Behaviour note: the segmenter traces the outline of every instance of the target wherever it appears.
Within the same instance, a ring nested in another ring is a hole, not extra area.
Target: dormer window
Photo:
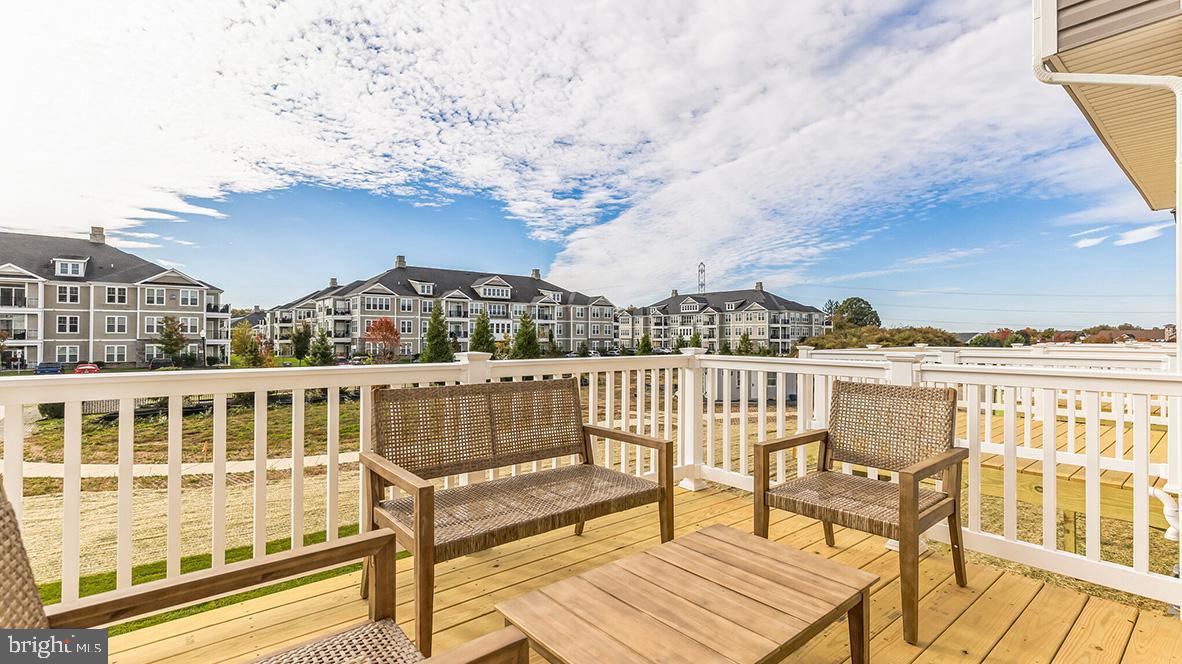
[[[681,312],[696,312],[699,306],[694,302],[690,302],[686,302],[681,305]]]
[[[733,311],[736,307],[736,303],[733,302],[729,302],[725,304],[726,311]]]
[[[511,293],[510,288],[499,286],[486,286],[482,288],[481,293],[482,297],[491,298],[508,299]]]
[[[84,262],[73,260],[63,260],[57,259],[55,273],[58,276],[64,276],[79,277],[84,275]]]
[[[420,283],[418,291],[420,295],[429,296],[434,294],[434,284],[430,283]]]

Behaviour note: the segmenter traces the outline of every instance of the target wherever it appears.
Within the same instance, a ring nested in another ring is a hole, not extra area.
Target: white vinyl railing
[[[166,400],[165,562],[168,577],[181,574],[184,466],[193,462],[183,446],[185,399],[200,395],[212,403],[209,550],[215,567],[225,563],[228,518],[227,467],[228,413],[249,409],[253,422],[250,444],[250,539],[255,557],[267,555],[268,497],[277,498],[266,474],[276,460],[268,455],[268,396],[291,394],[290,426],[280,427],[292,445],[281,461],[291,472],[290,496],[284,496],[292,548],[304,543],[306,495],[315,482],[324,482],[324,522],[328,538],[343,524],[364,523],[360,486],[341,486],[342,457],[370,447],[370,386],[404,386],[573,377],[579,381],[587,421],[676,440],[675,476],[686,489],[698,489],[710,481],[750,491],[754,443],[826,425],[832,381],[847,380],[957,387],[960,401],[958,444],[969,449],[965,503],[966,546],[983,552],[1175,604],[1182,603],[1182,583],[1168,575],[1181,553],[1161,554],[1166,525],[1161,501],[1180,467],[1174,432],[1169,432],[1168,402],[1182,396],[1182,375],[1138,367],[1094,368],[933,361],[929,349],[831,358],[805,351],[796,359],[703,355],[695,348],[682,354],[637,357],[491,361],[484,354],[466,353],[455,363],[312,368],[133,373],[0,379],[0,404],[5,408],[3,481],[7,495],[21,514],[26,428],[20,414],[27,405],[64,402],[60,570],[63,603],[79,600],[83,544],[81,469],[89,454],[83,431],[82,402],[112,399],[119,401],[115,549],[112,560],[97,567],[116,570],[117,588],[130,586],[135,551],[133,486],[136,440],[135,399],[162,397]],[[324,476],[305,476],[305,397],[314,391],[325,396]],[[655,458],[646,448],[596,440],[597,463],[641,476],[655,477]],[[777,455],[772,481],[781,482],[805,473],[815,461],[815,445]],[[499,471],[442,478],[446,487],[571,463],[573,459],[552,459]],[[342,394],[358,392],[359,434],[341,439]],[[1102,520],[1128,535],[1127,556],[1104,548]],[[1084,520],[1081,548],[1062,532],[1060,516],[1069,513]],[[840,465],[838,471],[894,480],[890,470]],[[342,515],[341,505],[355,502],[360,512]]]

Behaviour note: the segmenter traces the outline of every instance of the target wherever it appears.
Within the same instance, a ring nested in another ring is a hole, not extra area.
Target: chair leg
[[[414,554],[416,646],[424,657],[430,657],[433,628],[434,555],[434,546],[433,541],[416,542]]]
[[[755,497],[754,533],[756,535],[767,539],[768,535],[770,518],[770,508],[764,503],[765,497],[756,492]]]
[[[919,571],[918,548],[918,537],[905,537],[901,536],[899,540],[900,582],[901,601],[903,618],[903,635],[906,642],[913,645],[918,642],[918,584]]]
[[[576,536],[581,536],[584,531],[585,521],[581,520],[575,524],[574,532]]]
[[[958,586],[963,587],[967,586],[967,579],[962,538],[962,529],[959,516],[959,511],[955,511],[948,518],[949,539],[953,558],[956,582]]]
[[[673,491],[669,489],[666,495],[658,505],[660,526],[661,543],[668,542],[674,538],[674,522],[673,499]]]
[[[835,541],[832,523],[828,521],[822,521],[825,540],[828,547],[835,547]]]

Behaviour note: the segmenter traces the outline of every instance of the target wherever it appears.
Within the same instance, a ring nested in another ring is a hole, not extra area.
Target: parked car
[[[35,368],[34,373],[37,375],[42,375],[59,374],[63,373],[63,367],[61,363],[51,362],[40,362]]]
[[[589,357],[599,358],[601,355],[599,351],[595,350],[591,350],[589,353]]]
[[[148,370],[154,370],[173,366],[173,362],[170,358],[157,357],[148,361]]]
[[[565,354],[564,357],[569,358],[573,358],[578,357],[578,353],[574,351],[572,351]]]
[[[616,357],[621,355],[620,350],[614,348],[606,351],[605,355],[612,357]]]
[[[100,372],[100,368],[96,364],[90,363],[82,363],[77,365],[76,365],[73,371],[74,374],[95,374]]]

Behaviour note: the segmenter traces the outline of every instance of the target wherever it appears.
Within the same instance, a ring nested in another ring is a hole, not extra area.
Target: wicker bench
[[[414,554],[416,642],[426,656],[431,652],[434,564],[572,524],[579,535],[586,520],[658,502],[661,538],[665,542],[673,536],[672,441],[585,424],[582,420],[576,379],[561,379],[405,389],[375,389],[373,395],[373,451],[360,454],[372,526],[394,529],[400,544]],[[591,440],[594,435],[658,450],[658,483],[596,465]],[[511,467],[542,461],[543,470],[438,490],[430,480]],[[579,463],[560,467],[545,460],[578,457]],[[391,484],[410,495],[387,499],[386,491]]]

